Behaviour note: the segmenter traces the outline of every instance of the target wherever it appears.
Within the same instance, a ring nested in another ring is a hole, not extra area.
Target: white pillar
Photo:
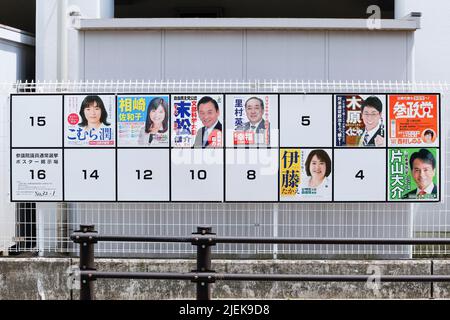
[[[80,68],[82,61],[81,35],[77,30],[73,29],[71,24],[76,17],[96,19],[114,18],[114,0],[36,0],[36,79],[40,81],[71,80],[79,80],[82,75]]]
[[[58,12],[59,4],[58,6],[59,0],[37,0],[36,3],[36,80],[40,81],[47,80],[55,80],[59,78],[58,63],[59,32],[58,23],[60,19]]]
[[[395,0],[394,9],[394,18],[396,19],[400,19],[410,13],[406,11],[408,10],[407,0]]]
[[[449,81],[450,67],[448,60],[450,53],[450,43],[447,36],[450,32],[450,20],[448,17],[450,10],[450,1],[446,0],[435,0],[431,1],[415,0],[395,0],[395,18],[400,19],[412,12],[422,12],[421,23],[421,28],[415,32],[414,38],[415,56],[413,61],[415,72],[414,76],[416,81]]]
[[[82,40],[83,34],[71,27],[75,19],[84,18],[99,19],[114,18],[114,0],[36,0],[36,81],[52,81],[83,80],[83,53]],[[66,206],[54,204],[36,203],[38,239],[37,237],[37,245],[40,250],[40,254],[43,254],[44,245],[43,238],[46,232],[54,234],[58,241],[69,235],[59,232],[59,230],[66,230],[63,225],[68,223]],[[56,222],[56,230],[46,231],[43,227],[43,215],[47,211],[46,219]],[[64,242],[56,243],[57,251],[64,251]]]

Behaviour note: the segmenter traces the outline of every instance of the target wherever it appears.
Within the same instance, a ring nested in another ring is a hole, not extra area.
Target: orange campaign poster
[[[437,94],[405,94],[401,95],[389,95],[389,146],[437,146],[439,141],[439,102]]]

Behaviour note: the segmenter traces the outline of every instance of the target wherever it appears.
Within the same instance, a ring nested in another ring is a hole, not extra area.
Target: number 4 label
[[[363,180],[364,178],[363,170],[360,170],[356,173],[355,178],[359,178],[359,179]]]

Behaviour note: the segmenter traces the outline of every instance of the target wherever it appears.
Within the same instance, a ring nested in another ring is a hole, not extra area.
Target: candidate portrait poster
[[[70,95],[64,96],[64,136],[65,146],[95,147],[110,147],[115,145],[115,95],[99,95],[93,94],[91,95]]]
[[[118,95],[117,101],[118,147],[126,146],[145,147],[169,147],[169,120],[170,116],[169,105],[169,95]]]
[[[343,95],[335,95],[335,146],[342,147],[385,147],[386,132],[385,128],[386,118],[386,95]]]
[[[244,95],[226,95],[227,115],[227,146],[232,147],[247,147],[256,146],[260,147],[267,146],[278,146],[278,99],[277,95],[252,94],[246,94]]]
[[[331,149],[282,149],[280,151],[280,201],[332,201],[332,153]]]
[[[426,95],[408,94],[404,95],[389,95],[389,146],[438,146],[439,140],[439,96],[435,94]]]
[[[400,201],[405,200],[435,200],[439,199],[439,152],[437,148],[391,148],[388,153],[388,200],[396,200]]]
[[[224,106],[223,95],[217,94],[176,94],[171,96],[171,116],[172,138],[172,147],[191,148],[218,148],[223,146],[223,118]]]

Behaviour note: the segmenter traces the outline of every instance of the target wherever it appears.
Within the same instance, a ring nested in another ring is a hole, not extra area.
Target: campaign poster
[[[335,99],[336,115],[335,113],[336,146],[341,147],[385,147],[385,118],[386,111],[385,105],[386,97],[383,95],[336,95]]]
[[[266,146],[278,146],[278,99],[277,95],[266,95],[258,94],[250,95],[246,95],[227,95],[227,131],[229,134],[227,137],[227,145],[231,147]]]
[[[119,95],[117,99],[118,144],[119,147],[133,146],[134,147],[169,147],[169,95]]]
[[[115,145],[115,95],[98,95],[92,94],[90,95],[68,95],[64,97],[64,127],[65,125],[64,136],[65,146],[69,147],[73,146],[88,147],[111,147]]]
[[[280,151],[280,201],[332,201],[332,153],[331,149],[282,149]]]
[[[224,106],[223,95],[215,94],[176,94],[171,96],[172,112],[172,116],[171,120],[172,126],[172,147],[191,148],[219,148],[223,146],[223,118]]]
[[[439,199],[439,156],[437,148],[394,148],[389,150],[388,169],[388,199],[393,201],[410,200],[435,200]]]
[[[438,146],[439,140],[439,128],[438,124],[439,110],[438,94],[419,95],[415,94],[405,94],[403,95],[389,95],[389,121],[390,125],[389,142],[389,146],[402,146],[406,147],[411,146]]]

